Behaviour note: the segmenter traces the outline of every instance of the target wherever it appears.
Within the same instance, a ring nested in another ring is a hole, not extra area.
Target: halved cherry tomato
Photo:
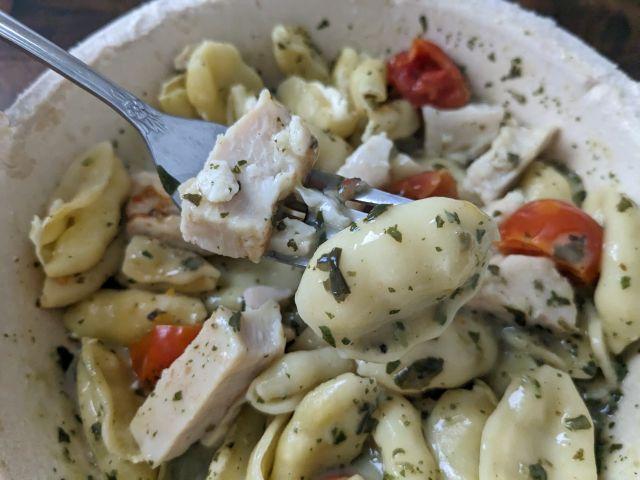
[[[152,386],[160,377],[163,370],[168,367],[180,356],[201,330],[201,325],[178,326],[174,325],[156,325],[152,331],[143,338],[129,346],[132,366],[139,380],[145,385]]]
[[[395,193],[410,199],[417,200],[436,196],[441,197],[458,198],[457,185],[455,178],[446,170],[440,170],[423,172],[392,183],[388,188],[389,193]]]
[[[501,236],[499,248],[503,254],[521,254],[539,256],[546,256],[553,259],[559,269],[585,284],[589,284],[595,281],[599,274],[603,237],[603,228],[591,217],[580,209],[566,202],[548,199],[534,201],[524,205],[502,223],[499,228]]]
[[[410,50],[401,52],[392,57],[387,63],[388,81],[404,98],[417,107],[428,105],[432,105],[439,108],[458,108],[467,104],[470,98],[470,91],[460,70],[454,63],[436,44],[420,38],[415,38]]]

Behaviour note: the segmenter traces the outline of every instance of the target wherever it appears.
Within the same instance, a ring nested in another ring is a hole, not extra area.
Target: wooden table
[[[634,78],[640,79],[640,0],[514,0],[526,7],[556,19],[560,25],[580,36],[604,54],[615,61]],[[111,20],[143,2],[139,0],[0,0],[0,7],[45,36],[63,47],[68,48]],[[12,102],[18,92],[27,86],[44,68],[16,50],[0,42],[0,109],[5,108]]]

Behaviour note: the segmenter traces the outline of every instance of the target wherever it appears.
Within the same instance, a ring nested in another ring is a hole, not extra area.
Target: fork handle
[[[107,104],[125,118],[145,136],[152,132],[162,131],[162,124],[158,112],[129,92],[105,78],[80,60],[10,16],[0,11],[0,38],[18,47],[39,61]]]

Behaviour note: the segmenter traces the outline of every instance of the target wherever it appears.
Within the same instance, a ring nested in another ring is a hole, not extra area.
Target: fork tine
[[[374,205],[381,204],[390,204],[395,205],[410,202],[409,199],[380,190],[372,188],[362,181],[363,188],[348,200]],[[343,182],[348,179],[341,176],[313,169],[307,177],[305,182],[308,187],[323,191],[329,189],[338,190]]]

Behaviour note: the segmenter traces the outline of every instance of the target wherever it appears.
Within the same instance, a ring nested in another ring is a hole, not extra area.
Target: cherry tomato
[[[470,96],[470,91],[460,70],[454,63],[436,44],[420,38],[415,38],[409,51],[399,52],[388,61],[387,69],[388,81],[404,98],[417,107],[428,105],[446,109],[461,107],[468,103]]]
[[[132,366],[139,380],[146,385],[153,385],[160,377],[163,370],[171,365],[175,359],[179,357],[202,329],[200,325],[177,326],[173,325],[156,325],[152,331],[143,338],[129,346]]]
[[[522,254],[548,257],[554,260],[559,270],[585,284],[589,284],[595,281],[599,274],[603,237],[603,229],[592,217],[573,205],[563,201],[547,199],[534,201],[524,205],[503,222],[499,227],[501,236],[499,248],[503,254]]]
[[[457,185],[456,181],[452,175],[446,170],[436,170],[423,172],[395,182],[388,187],[388,191],[405,197],[410,199],[417,200],[436,196],[441,197],[458,198]]]

